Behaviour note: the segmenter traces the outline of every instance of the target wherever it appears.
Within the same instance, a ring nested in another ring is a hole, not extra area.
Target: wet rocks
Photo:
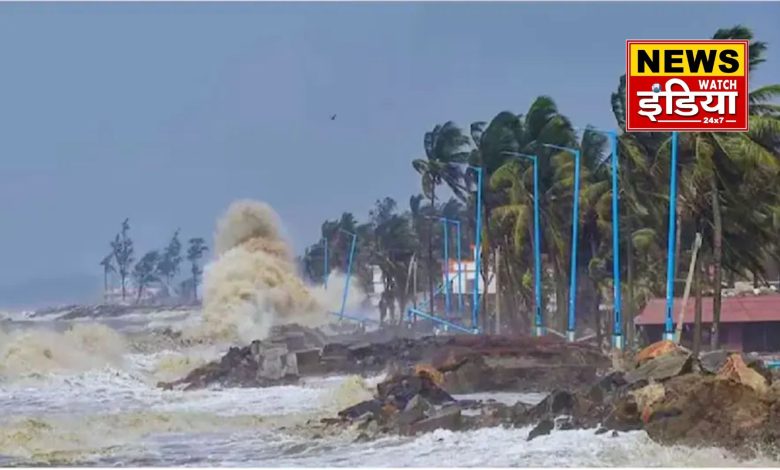
[[[665,397],[650,407],[644,428],[650,437],[657,442],[664,444],[679,444],[693,446],[707,445],[723,447],[732,450],[746,450],[753,444],[770,442],[775,440],[774,432],[767,425],[770,419],[771,400],[767,400],[755,390],[744,384],[714,376],[695,374],[688,374],[673,378],[664,384],[665,390]]]
[[[530,431],[526,441],[530,441],[540,436],[549,435],[553,430],[555,428],[553,420],[549,419],[543,419]]]
[[[500,390],[525,391],[551,390],[557,388],[582,385],[594,382],[602,371],[610,368],[610,359],[594,347],[579,343],[567,343],[555,337],[495,337],[458,337],[439,351],[433,360],[433,365],[444,373],[444,387],[452,393],[469,393]]]
[[[630,384],[636,383],[642,381],[648,382],[653,381],[662,381],[681,374],[691,372],[693,363],[691,354],[682,350],[671,350],[666,354],[654,357],[645,361],[636,369],[628,372],[625,376],[626,382]]]
[[[415,435],[433,431],[437,429],[444,429],[456,431],[461,429],[461,410],[457,405],[452,405],[434,411],[428,416],[424,418],[407,425],[403,426],[399,429],[401,434],[406,435]]]
[[[324,344],[324,339],[313,330],[302,327],[289,326],[284,328],[276,327],[268,340],[253,342],[249,347],[232,349],[220,360],[193,371],[186,377],[176,382],[160,385],[166,387],[201,388],[212,384],[241,387],[264,386],[291,382],[297,375],[323,375],[332,373],[370,375],[391,369],[406,370],[416,366],[427,368],[427,374],[434,382],[453,393],[470,393],[495,390],[538,391],[593,383],[601,372],[609,368],[610,360],[594,347],[577,343],[568,343],[552,337],[539,338],[488,336],[483,337],[463,336],[412,338],[400,337],[376,343],[362,341]]]
[[[288,350],[284,340],[267,342],[255,341],[248,346],[241,348],[233,347],[218,361],[212,362],[195,369],[182,379],[171,382],[162,382],[157,385],[165,389],[176,389],[191,390],[204,388],[213,385],[219,385],[227,387],[261,387],[294,383],[298,380],[299,374],[297,353]]]
[[[377,394],[373,399],[362,402],[340,411],[338,415],[344,425],[354,425],[358,423],[375,422],[375,432],[413,435],[441,428],[455,430],[462,428],[461,408],[447,392],[441,389],[423,369],[394,376],[377,385]]]
[[[561,429],[572,428],[596,428],[597,433],[644,429],[654,441],[667,445],[716,446],[747,455],[761,447],[774,447],[780,440],[780,395],[756,369],[747,365],[740,354],[725,354],[716,361],[714,355],[702,366],[682,348],[655,345],[638,360],[639,366],[623,376],[618,372],[605,377],[589,389],[577,392],[555,391],[536,407],[514,419],[515,425],[535,424],[529,439]]]

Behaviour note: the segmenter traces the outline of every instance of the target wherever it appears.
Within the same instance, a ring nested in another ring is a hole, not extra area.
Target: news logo
[[[728,131],[739,132],[748,130],[748,40],[628,40],[626,44],[626,131]]]

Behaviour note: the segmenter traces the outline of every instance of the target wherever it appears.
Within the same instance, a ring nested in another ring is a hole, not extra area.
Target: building
[[[748,352],[773,352],[780,351],[780,294],[768,294],[727,297],[722,298],[720,337],[720,343],[724,348]],[[655,298],[650,301],[635,319],[635,324],[650,343],[661,339],[665,320],[665,298]],[[702,307],[702,344],[709,344],[712,319],[712,297],[704,297]],[[695,300],[691,297],[687,304],[682,340],[683,344],[691,346],[695,311]],[[677,324],[683,300],[677,297],[674,306],[675,329]]]
[[[443,286],[449,281],[451,295],[458,295],[460,294],[469,295],[473,294],[474,284],[476,277],[478,283],[477,288],[480,295],[485,294],[484,283],[481,275],[477,276],[475,270],[475,264],[474,260],[461,260],[461,274],[463,278],[463,282],[461,284],[459,277],[458,261],[451,259],[445,268],[449,268],[443,270],[441,283]],[[488,276],[489,280],[487,290],[487,295],[494,295],[496,291],[495,278],[492,274],[492,270],[490,270]]]

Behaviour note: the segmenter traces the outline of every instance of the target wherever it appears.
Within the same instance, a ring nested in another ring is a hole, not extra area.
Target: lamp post
[[[546,147],[565,151],[573,155],[575,159],[574,190],[573,199],[572,224],[572,241],[570,275],[570,285],[567,336],[567,340],[571,342],[575,341],[576,319],[577,253],[579,214],[579,198],[580,176],[580,150],[551,144],[542,144]]]
[[[666,312],[663,339],[672,341],[674,337],[673,314],[674,292],[675,250],[676,217],[677,195],[677,160],[678,132],[672,132],[671,143],[670,183],[669,198],[669,220],[668,233],[667,256],[667,278],[666,301]]]
[[[479,332],[478,318],[479,302],[478,284],[480,271],[481,245],[481,223],[482,187],[483,169],[480,167],[469,165],[467,167],[477,172],[477,198],[476,203],[475,252],[475,273],[473,287],[472,322],[472,328],[475,333]],[[487,284],[484,289],[487,291]]]
[[[447,219],[445,218],[441,218],[444,238],[444,257],[445,279],[445,318],[449,319],[451,308],[449,273],[449,242],[448,235],[449,233]]]
[[[506,154],[518,158],[525,158],[533,161],[533,173],[534,187],[533,191],[534,207],[534,268],[535,290],[535,315],[534,336],[541,336],[545,335],[542,311],[541,269],[540,240],[539,191],[538,170],[538,157],[534,155],[512,152],[503,152]]]
[[[618,203],[619,199],[618,176],[618,150],[617,131],[613,130],[605,131],[592,128],[589,128],[584,130],[598,133],[608,137],[610,141],[611,161],[612,213],[612,235],[613,267],[613,347],[619,350],[624,348],[624,341],[622,321],[622,297],[620,267],[619,242],[619,207]]]
[[[343,318],[347,300],[348,296],[349,287],[352,267],[354,252],[355,251],[357,235],[356,234],[340,228],[339,230],[344,233],[352,237],[349,256],[348,261],[345,285],[339,317]]]
[[[447,224],[455,225],[456,229],[456,241],[457,271],[459,295],[458,296],[458,311],[459,313],[463,311],[463,281],[462,262],[461,239],[461,224],[460,220],[441,217],[441,219],[445,227],[445,237],[448,237]],[[448,238],[445,238],[445,253],[448,253]],[[448,254],[445,257],[446,263],[449,263]],[[447,264],[447,276],[449,273],[449,264]],[[449,276],[446,282],[449,287]],[[448,293],[452,292],[451,288]]]

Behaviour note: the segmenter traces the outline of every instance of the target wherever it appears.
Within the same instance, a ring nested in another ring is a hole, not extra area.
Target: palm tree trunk
[[[694,326],[693,339],[693,356],[697,358],[701,350],[702,328],[702,286],[703,268],[705,264],[702,261],[702,257],[697,258],[694,277],[694,286],[693,284],[695,299]]]
[[[495,326],[494,330],[496,334],[500,333],[501,325],[501,304],[500,300],[501,294],[500,269],[500,248],[498,245],[495,250],[494,261],[495,288],[496,292],[495,303]]]
[[[480,307],[480,316],[482,320],[481,331],[487,331],[489,322],[487,317],[488,305],[488,296],[489,292],[488,287],[489,280],[488,277],[490,269],[489,263],[490,241],[489,235],[490,219],[490,211],[488,205],[483,202],[484,210],[484,214],[482,226],[483,232],[482,249],[480,249],[483,286],[483,290],[482,301]],[[495,295],[498,296],[498,289],[496,289]]]
[[[594,314],[595,320],[595,328],[597,343],[600,348],[602,346],[603,334],[602,314],[600,308],[600,294],[601,294],[597,280],[589,276],[592,284],[592,288],[594,292],[594,306],[595,310]],[[591,259],[597,255],[597,243],[594,237],[590,235],[590,251]]]
[[[550,251],[552,260],[556,300],[556,313],[559,324],[560,332],[565,332],[568,326],[566,313],[567,311],[567,280],[564,269],[560,265],[560,259],[553,246]]]
[[[676,284],[678,269],[680,265],[681,261],[680,257],[681,251],[681,234],[683,222],[683,214],[682,205],[678,203],[676,209],[677,212],[675,232],[675,253],[673,279],[673,285]]]
[[[714,170],[711,177],[712,204],[713,216],[713,255],[714,273],[713,318],[711,333],[711,345],[713,351],[719,348],[719,332],[721,308],[722,262],[722,225],[717,178]]]
[[[104,270],[104,303],[107,303],[108,291],[108,270]]]
[[[630,217],[627,217],[625,223],[628,236],[627,237],[626,248],[627,302],[626,309],[623,316],[625,340],[627,348],[632,349],[634,341],[634,322],[635,310],[634,285],[634,253],[632,236],[633,230]]]

